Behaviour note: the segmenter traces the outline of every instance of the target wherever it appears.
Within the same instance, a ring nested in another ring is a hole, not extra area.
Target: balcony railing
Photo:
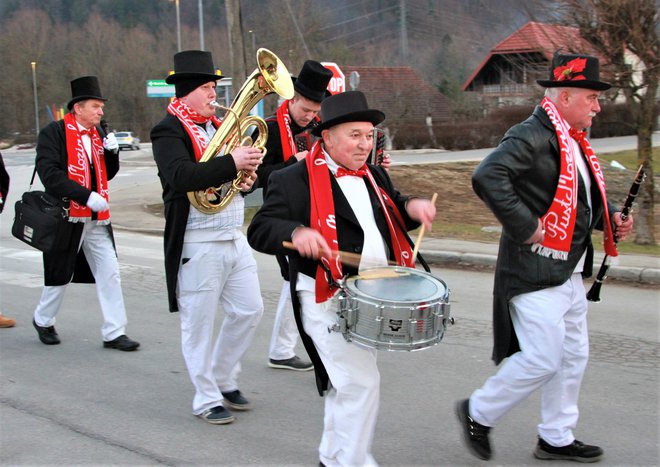
[[[538,92],[538,86],[534,85],[524,84],[509,83],[507,84],[502,84],[486,85],[482,86],[481,91],[482,94],[498,95],[502,95],[506,94],[511,95],[529,95]]]

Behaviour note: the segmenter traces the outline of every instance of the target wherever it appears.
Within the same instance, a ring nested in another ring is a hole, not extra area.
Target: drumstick
[[[346,252],[339,250],[332,250],[333,258],[338,256],[342,263],[352,267],[359,268],[360,263],[362,256],[358,254],[350,252]],[[282,243],[284,247],[293,250],[297,250],[293,243],[289,241],[283,241]],[[388,265],[395,265],[396,263],[392,261],[388,261]]]
[[[415,263],[418,252],[421,242],[422,239],[425,233],[425,226],[423,223],[422,225],[415,244],[412,256],[412,261],[413,265]],[[435,205],[437,198],[437,192],[433,194],[431,201],[432,205]]]

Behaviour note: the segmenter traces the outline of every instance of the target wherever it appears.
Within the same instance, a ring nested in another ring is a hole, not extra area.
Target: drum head
[[[372,268],[362,271],[360,275],[347,280],[346,287],[356,295],[386,302],[410,303],[436,301],[445,298],[448,294],[446,285],[441,281],[430,274],[410,268],[398,267]]]

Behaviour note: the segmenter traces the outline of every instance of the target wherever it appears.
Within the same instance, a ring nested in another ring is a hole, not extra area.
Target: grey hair
[[[550,100],[554,102],[557,100],[562,90],[562,88],[556,87],[548,87],[550,88],[546,88],[544,95]]]

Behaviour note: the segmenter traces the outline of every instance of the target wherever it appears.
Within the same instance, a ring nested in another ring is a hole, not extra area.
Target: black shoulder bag
[[[68,201],[52,196],[44,191],[31,191],[36,173],[36,166],[30,182],[29,190],[22,195],[22,199],[15,203],[15,215],[12,227],[12,236],[45,253],[50,253],[66,249],[69,244],[73,230],[73,226],[68,220]]]

